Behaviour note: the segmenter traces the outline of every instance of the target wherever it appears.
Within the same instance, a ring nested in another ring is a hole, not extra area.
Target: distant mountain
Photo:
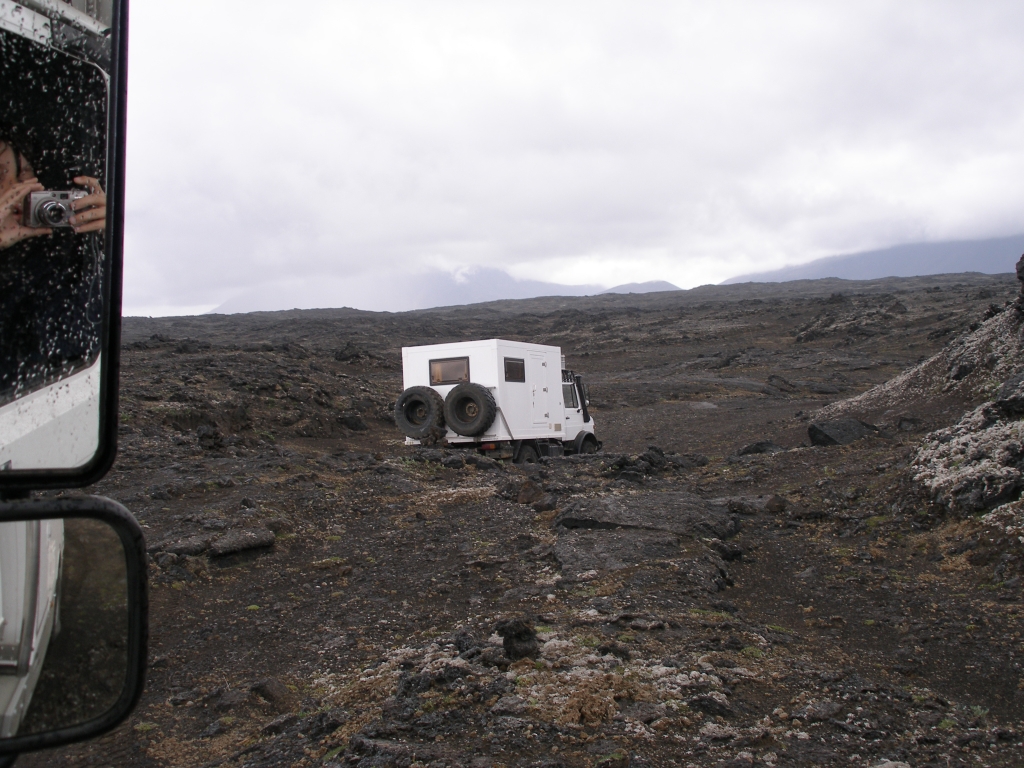
[[[602,287],[594,285],[564,285],[531,280],[515,280],[502,270],[483,268],[457,277],[447,272],[375,274],[348,279],[318,276],[266,283],[246,290],[218,306],[212,313],[223,314],[278,310],[351,307],[374,311],[402,311],[479,303],[505,299],[524,299],[548,296],[582,296],[602,293]]]
[[[749,282],[775,282],[832,277],[854,280],[869,280],[887,277],[900,277],[967,272],[994,274],[1013,272],[1015,264],[1024,251],[1024,234],[1008,237],[990,239],[907,244],[883,249],[823,258],[801,265],[739,276],[724,281],[722,285]]]
[[[648,293],[666,291],[677,291],[682,289],[666,281],[647,281],[640,283],[630,283],[616,286],[600,292],[605,294],[614,293],[623,294],[634,293]]]

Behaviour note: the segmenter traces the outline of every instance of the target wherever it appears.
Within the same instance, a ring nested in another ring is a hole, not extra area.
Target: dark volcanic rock
[[[715,506],[723,506],[731,512],[746,515],[752,515],[763,513],[778,514],[785,511],[788,505],[784,498],[776,494],[771,494],[766,496],[748,497],[727,497],[710,500]]]
[[[203,553],[208,549],[213,538],[213,534],[200,534],[192,536],[156,543],[149,547],[150,552],[163,551],[179,556],[194,556]]]
[[[282,517],[275,517],[266,519],[264,522],[265,527],[275,533],[286,533],[292,531],[294,526],[291,521]]]
[[[338,417],[338,421],[344,426],[354,431],[365,431],[369,428],[362,416],[357,413],[347,413]]]
[[[516,497],[517,502],[521,504],[532,504],[539,501],[545,497],[545,493],[541,487],[530,479],[526,479],[519,487]]]
[[[590,571],[615,571],[641,564],[670,560],[679,564],[682,580],[696,590],[714,592],[729,582],[722,557],[700,540],[705,539],[719,540],[735,535],[739,529],[738,521],[720,501],[707,501],[685,491],[633,497],[607,497],[577,502],[557,517],[554,524],[560,535],[553,551],[567,579],[578,578]]]
[[[286,714],[278,717],[263,726],[263,732],[269,734],[277,734],[281,733],[291,726],[298,722],[299,717],[295,714]]]
[[[210,545],[209,550],[210,555],[220,556],[257,548],[268,547],[274,544],[275,538],[274,532],[266,529],[245,529],[230,532],[221,536]]]
[[[669,561],[676,570],[676,579],[684,591],[715,593],[729,584],[730,579],[723,560],[717,552],[703,543],[658,531],[620,529],[616,530],[568,530],[561,534],[554,548],[554,554],[562,568],[563,579],[570,583],[593,571],[617,571],[640,565],[652,565]]]
[[[808,428],[808,434],[813,445],[823,446],[846,445],[868,436],[880,434],[878,428],[873,425],[854,419],[839,419],[835,420],[813,423]]]
[[[518,696],[514,695],[505,695],[496,703],[490,708],[490,713],[497,716],[515,716],[523,714],[527,708],[527,704],[525,700]]]
[[[226,687],[216,689],[204,698],[204,703],[219,712],[224,712],[229,711],[246,702],[248,695],[246,692]]]
[[[837,702],[825,700],[814,703],[806,706],[794,713],[792,716],[798,718],[807,723],[827,721],[839,713],[842,708]]]
[[[622,708],[622,715],[627,719],[634,720],[648,724],[666,715],[667,711],[667,707],[663,704],[654,704],[650,702],[637,701],[639,702],[632,702]]]
[[[271,677],[262,680],[251,686],[250,690],[281,711],[289,711],[295,703],[295,696],[279,679]]]
[[[758,454],[771,454],[781,452],[786,449],[769,440],[765,440],[746,445],[737,452],[737,456],[742,456]]]
[[[546,494],[531,505],[536,512],[545,512],[555,509],[557,505],[557,498],[552,494]]]
[[[613,641],[598,646],[597,652],[602,655],[611,655],[616,657],[623,661],[629,661],[631,658],[631,652],[627,647],[617,642]]]
[[[496,633],[503,638],[503,646],[506,656],[513,661],[524,658],[537,656],[539,652],[539,646],[534,626],[523,618],[513,618],[499,621],[496,626]]]
[[[1024,414],[1024,369],[1014,374],[1003,383],[996,396],[995,406],[1006,418],[1018,418]]]
[[[739,528],[725,504],[706,500],[687,492],[669,492],[642,496],[606,497],[577,502],[566,508],[555,520],[555,526],[567,529],[583,528],[598,529],[628,528],[667,532],[687,536],[707,536],[726,538],[736,534]]]
[[[690,699],[688,703],[691,708],[716,716],[726,716],[732,714],[732,708],[726,696],[722,692],[713,691],[706,694],[703,694]]]
[[[593,570],[604,571],[619,570],[654,560],[674,559],[683,553],[679,536],[656,531],[632,530],[570,530],[561,534],[555,546],[555,555],[562,567],[565,576],[570,577]]]

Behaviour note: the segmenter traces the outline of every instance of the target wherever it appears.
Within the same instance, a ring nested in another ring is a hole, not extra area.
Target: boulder
[[[289,711],[295,705],[295,696],[291,690],[277,678],[270,677],[259,681],[251,686],[250,690],[280,711]]]
[[[728,500],[707,500],[686,492],[667,492],[640,496],[608,497],[579,501],[566,508],[555,520],[556,528],[614,529],[618,528],[651,530],[687,536],[727,538],[736,534],[739,528],[727,505]]]
[[[745,446],[737,452],[736,456],[743,456],[761,454],[772,454],[785,451],[786,449],[769,440],[763,440]]]
[[[506,656],[513,661],[524,658],[537,656],[540,650],[535,629],[531,623],[522,618],[512,618],[499,621],[496,626],[496,633],[503,638],[503,646]]]
[[[213,541],[208,550],[211,555],[220,556],[231,554],[247,550],[272,546],[276,538],[274,532],[267,529],[241,529],[226,533]]]
[[[880,436],[880,430],[875,426],[856,419],[838,419],[834,420],[812,423],[808,428],[808,434],[813,445],[822,446],[847,445],[868,436]]]
[[[541,500],[546,495],[543,489],[531,479],[526,479],[519,487],[516,496],[516,501],[520,504],[532,504]]]

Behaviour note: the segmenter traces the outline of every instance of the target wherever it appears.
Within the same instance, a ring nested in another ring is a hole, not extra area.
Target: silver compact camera
[[[88,192],[84,190],[68,190],[64,191],[47,191],[33,192],[26,196],[23,207],[23,226],[36,228],[47,227],[70,227],[69,219],[75,213],[71,206],[73,201],[88,196]]]

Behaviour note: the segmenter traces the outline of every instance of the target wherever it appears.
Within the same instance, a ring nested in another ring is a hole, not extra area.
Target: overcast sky
[[[366,309],[403,309],[404,285],[435,269],[463,277],[479,267],[499,268],[514,278],[602,286],[661,279],[685,288],[830,255],[908,242],[1001,236],[1024,230],[1024,2],[577,2],[278,2],[134,2],[131,8],[125,314],[200,313],[247,294],[291,306],[354,306]]]

